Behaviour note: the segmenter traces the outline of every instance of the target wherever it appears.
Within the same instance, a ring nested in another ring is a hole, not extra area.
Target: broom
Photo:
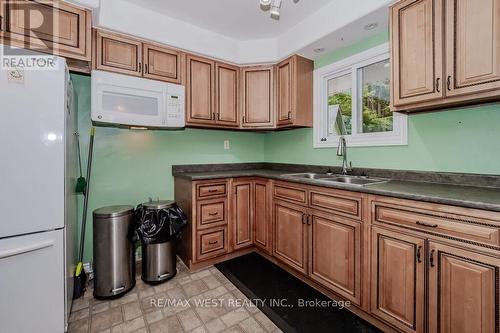
[[[74,279],[73,299],[77,299],[83,295],[86,289],[86,285],[87,277],[85,272],[83,268],[83,255],[85,238],[86,224],[88,205],[90,189],[90,183],[91,169],[93,154],[93,148],[95,132],[95,128],[91,128],[90,135],[90,142],[89,146],[87,166],[86,181],[84,193],[84,204],[82,218],[82,223],[80,244],[78,262],[76,268]]]

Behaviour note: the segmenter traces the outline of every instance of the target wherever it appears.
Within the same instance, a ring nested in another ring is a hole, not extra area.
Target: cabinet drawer
[[[307,204],[307,190],[304,188],[296,187],[292,185],[281,183],[276,183],[274,187],[273,193],[275,198],[281,199],[298,203],[305,205]]]
[[[217,199],[198,201],[197,204],[197,229],[204,229],[227,224],[227,199],[223,198],[221,199]]]
[[[449,212],[426,210],[425,209],[374,201],[376,202],[372,202],[373,222],[380,224],[389,224],[408,228],[438,235],[496,247],[500,246],[499,226],[492,221],[477,217],[457,214]]]
[[[217,196],[226,195],[227,193],[227,184],[224,182],[220,183],[197,184],[197,195],[198,199],[201,198],[205,198],[213,196]]]
[[[360,220],[362,219],[362,200],[361,196],[358,197],[342,191],[332,191],[320,189],[311,189],[309,192],[309,205],[313,208],[323,210],[334,211],[335,213]]]
[[[200,260],[211,258],[223,254],[227,252],[227,228],[216,228],[218,229],[213,229],[197,232],[197,259]]]

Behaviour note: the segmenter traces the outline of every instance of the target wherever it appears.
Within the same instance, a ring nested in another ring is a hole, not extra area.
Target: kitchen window
[[[348,146],[374,146],[407,145],[407,115],[390,111],[390,66],[388,44],[384,44],[316,70],[314,76],[314,148],[331,147],[337,147],[340,136],[345,136]]]

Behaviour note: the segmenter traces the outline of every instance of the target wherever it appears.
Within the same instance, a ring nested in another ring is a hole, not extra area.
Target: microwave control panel
[[[178,85],[169,85],[167,93],[166,106],[166,118],[164,121],[166,126],[171,127],[185,127],[185,87]]]

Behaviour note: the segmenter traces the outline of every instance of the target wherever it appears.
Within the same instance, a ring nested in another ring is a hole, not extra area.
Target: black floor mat
[[[312,333],[326,332],[330,333],[363,332],[380,332],[377,328],[356,316],[349,311],[333,304],[321,303],[331,301],[330,299],[287,272],[256,253],[253,253],[214,265],[250,299],[258,299],[254,303],[282,330],[287,333]],[[307,306],[303,306],[306,302],[312,302]]]

